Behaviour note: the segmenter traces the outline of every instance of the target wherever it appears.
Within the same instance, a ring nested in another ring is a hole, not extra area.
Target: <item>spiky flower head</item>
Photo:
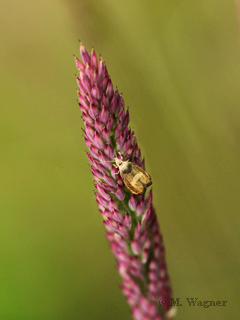
[[[133,319],[138,320],[153,320],[167,319],[170,306],[171,287],[165,260],[165,250],[156,215],[152,203],[152,189],[146,198],[142,195],[134,195],[125,187],[123,181],[116,168],[111,162],[116,157],[122,157],[124,161],[129,160],[145,169],[145,162],[141,155],[134,131],[129,128],[129,111],[125,109],[124,101],[118,90],[114,90],[113,85],[106,66],[101,57],[98,61],[94,48],[90,55],[81,42],[80,51],[82,61],[75,57],[79,75],[77,76],[79,104],[84,124],[84,139],[89,151],[87,154],[91,164],[91,169],[95,182],[95,189],[96,200],[106,228],[106,236],[109,241],[111,249],[116,258],[118,270],[123,279],[121,288],[131,308]]]

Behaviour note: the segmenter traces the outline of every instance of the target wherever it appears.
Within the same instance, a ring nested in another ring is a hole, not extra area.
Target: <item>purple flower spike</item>
[[[83,62],[85,65],[90,63],[90,57],[86,49],[83,45],[84,44],[80,43],[80,51],[81,57],[83,61]]]
[[[85,65],[75,56],[74,56],[77,68],[78,68],[79,72],[81,72],[79,71],[85,72]]]
[[[106,201],[110,201],[111,198],[109,194],[105,192],[103,188],[102,188],[98,183],[96,187],[99,193]]]
[[[115,230],[110,224],[108,220],[104,220],[103,222],[106,228],[109,233],[114,233],[115,231]]]
[[[79,103],[84,125],[84,140],[89,151],[87,155],[91,164],[91,169],[94,179],[96,201],[106,229],[106,235],[117,263],[117,269],[123,280],[121,288],[131,309],[133,320],[154,320],[169,319],[170,309],[171,286],[165,259],[165,249],[162,236],[160,233],[157,218],[152,203],[152,189],[147,196],[133,194],[125,186],[117,168],[113,164],[115,157],[131,161],[145,169],[145,161],[141,155],[141,151],[138,145],[134,130],[129,128],[129,110],[125,108],[124,100],[117,90],[115,91],[105,63],[100,57],[99,61],[93,48],[90,55],[81,42],[80,47],[81,61],[75,57],[76,64],[79,74],[77,78]],[[166,303],[163,307],[159,305],[159,298],[163,298]]]
[[[132,223],[130,214],[127,212],[126,213],[124,216],[123,221],[122,221],[125,226],[129,229],[131,228],[131,225]]]
[[[108,204],[109,209],[110,211],[117,210],[118,210],[118,207],[116,203],[113,199],[111,199]]]
[[[135,255],[139,255],[140,254],[142,249],[139,241],[138,241],[134,239],[133,239],[131,243],[131,247],[133,252]]]
[[[122,201],[125,197],[124,189],[120,186],[118,186],[118,188],[116,190],[116,196],[118,199],[118,200]]]
[[[104,177],[105,181],[111,186],[115,188],[117,187],[117,185],[116,181],[111,178],[111,177],[106,174]]]
[[[109,144],[106,144],[104,150],[105,155],[110,159],[113,159],[114,155],[114,151],[113,147]]]
[[[149,209],[147,210],[146,211],[143,216],[142,219],[142,223],[145,224],[147,223],[151,214],[151,210]]]
[[[106,124],[106,128],[110,131],[111,131],[113,124],[113,118],[111,117],[110,116]]]
[[[124,225],[119,223],[118,228],[118,230],[119,234],[123,236],[123,238],[127,239],[129,237],[129,233],[127,229]]]
[[[152,202],[152,190],[150,190],[149,194],[145,203],[145,207],[148,208],[149,208]]]
[[[92,67],[92,68],[96,70],[98,66],[98,62],[96,53],[95,52],[94,48],[93,48],[91,53],[90,60],[90,64]]]
[[[148,251],[150,250],[146,248],[143,250],[142,257],[142,263],[145,264],[148,260],[150,251]]]
[[[112,217],[115,221],[122,222],[123,218],[123,217],[117,210],[113,210]]]
[[[110,135],[110,133],[107,128],[104,128],[102,131],[102,136],[105,141],[110,144],[111,144]]]
[[[132,194],[129,200],[129,206],[132,211],[135,211],[136,209],[137,203],[136,198],[137,197]]]
[[[144,210],[144,206],[145,206],[143,199],[138,205],[136,209],[136,215],[138,216],[142,214]]]

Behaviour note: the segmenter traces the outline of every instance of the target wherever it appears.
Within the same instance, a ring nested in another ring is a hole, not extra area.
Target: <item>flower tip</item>
[[[88,63],[90,63],[90,57],[88,53],[88,52],[84,46],[82,42],[80,42],[80,54],[83,61],[85,65]]]

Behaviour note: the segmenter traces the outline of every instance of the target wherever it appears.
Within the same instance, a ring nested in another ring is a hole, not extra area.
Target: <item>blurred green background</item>
[[[237,14],[234,1],[205,0],[201,1],[126,1],[96,1],[52,1],[8,0],[0,3],[0,62],[1,78],[0,154],[1,217],[0,248],[0,320],[130,319],[129,309],[118,287],[121,280],[115,268],[115,262],[104,235],[104,228],[93,196],[93,180],[89,169],[81,130],[82,122],[76,99],[75,63],[72,54],[79,55],[79,38],[90,51],[92,46],[103,56],[114,84],[123,94],[126,106],[130,106],[130,125],[134,127],[142,152],[146,157],[147,171],[152,175],[154,202],[165,241],[169,271],[173,283],[174,297],[180,297],[184,306],[178,308],[177,319],[235,319],[239,313],[239,277],[240,255],[239,251],[240,165],[240,52]],[[200,300],[227,300],[227,307],[188,307],[186,300],[190,297],[196,297]]]

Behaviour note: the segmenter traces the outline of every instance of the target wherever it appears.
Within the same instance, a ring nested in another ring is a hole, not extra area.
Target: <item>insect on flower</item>
[[[123,161],[122,156],[121,159],[115,158],[116,166],[119,170],[120,175],[125,185],[132,193],[137,194],[144,194],[146,190],[146,188],[152,184],[151,178],[150,175],[137,165],[133,163],[128,160],[127,161]]]
[[[150,320],[172,319],[171,306],[171,285],[165,258],[165,249],[156,214],[152,202],[152,192],[150,191],[146,199],[134,195],[144,194],[147,187],[152,183],[149,174],[142,169],[144,162],[141,158],[141,154],[134,131],[129,126],[129,110],[125,110],[124,98],[114,88],[105,63],[101,57],[98,61],[94,48],[90,55],[81,42],[80,51],[82,61],[75,57],[76,63],[79,73],[77,77],[79,104],[85,126],[84,131],[84,138],[86,145],[89,150],[88,157],[91,163],[91,170],[93,174],[96,188],[95,193],[99,210],[104,219],[104,224],[107,230],[106,235],[117,262],[117,269],[123,280],[121,286],[124,295],[130,306],[133,319],[146,319]],[[167,302],[159,305],[160,300]],[[115,176],[117,171],[120,176]],[[114,167],[110,163],[114,162]]]

